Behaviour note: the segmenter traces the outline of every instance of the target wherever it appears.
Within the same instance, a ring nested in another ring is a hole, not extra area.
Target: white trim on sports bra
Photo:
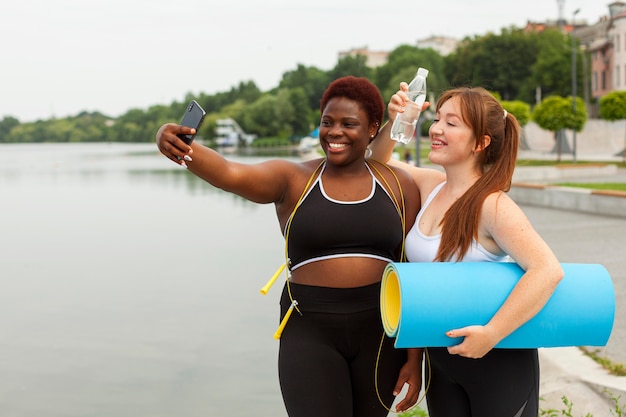
[[[407,235],[406,240],[406,251],[408,262],[433,262],[437,254],[441,240],[441,234],[431,235],[424,234],[419,228],[420,219],[427,208],[446,182],[444,181],[435,187],[429,195],[417,216],[415,223]],[[461,261],[468,262],[480,261],[499,262],[506,262],[510,260],[509,255],[497,255],[490,252],[474,239],[473,240],[467,252]],[[456,258],[452,261],[459,261]]]

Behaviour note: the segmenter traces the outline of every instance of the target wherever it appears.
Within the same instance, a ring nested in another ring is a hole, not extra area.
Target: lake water
[[[0,416],[37,417],[286,416],[279,390],[276,365],[278,344],[272,337],[278,323],[278,301],[282,277],[266,297],[258,291],[283,261],[283,242],[272,205],[257,205],[213,188],[158,154],[155,144],[40,144],[36,145],[0,145],[0,332]]]

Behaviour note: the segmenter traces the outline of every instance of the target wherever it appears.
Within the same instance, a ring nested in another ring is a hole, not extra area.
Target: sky
[[[558,0],[530,0],[518,1],[496,0],[377,1],[369,0],[237,0],[233,1],[197,0],[108,0],[101,2],[85,0],[5,0],[0,7],[2,22],[0,26],[0,120],[9,115],[23,122],[72,116],[84,111],[97,111],[115,118],[132,109],[146,109],[153,105],[182,101],[190,94],[215,94],[252,79],[263,92],[277,86],[284,73],[296,69],[299,64],[329,70],[335,66],[339,52],[362,47],[375,51],[390,51],[402,44],[411,44],[430,36],[449,36],[458,38],[500,32],[502,28],[523,27],[529,21],[557,20],[561,9],[563,17],[570,21],[575,10],[580,9],[575,20],[593,24],[608,13],[608,0],[564,0],[560,9]]]

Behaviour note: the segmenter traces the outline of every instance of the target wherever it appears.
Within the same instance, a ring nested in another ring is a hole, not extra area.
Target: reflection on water
[[[285,415],[277,381],[276,360],[278,345],[272,336],[278,322],[279,281],[265,298],[258,291],[282,261],[283,243],[272,205],[256,205],[211,187],[158,154],[153,144],[130,145],[112,144],[46,145],[0,145],[0,233],[1,261],[0,326],[4,332],[0,344],[0,416],[40,417],[275,416]],[[255,161],[259,156],[245,156],[246,161]]]

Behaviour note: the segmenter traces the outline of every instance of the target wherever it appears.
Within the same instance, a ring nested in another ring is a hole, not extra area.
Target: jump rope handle
[[[274,339],[276,339],[276,340],[280,339],[283,331],[295,307],[297,306],[298,302],[295,300],[293,300],[289,308],[274,335]]]
[[[261,289],[260,291],[262,295],[266,295],[271,287],[274,283],[278,277],[283,271],[285,269],[286,265],[284,262],[278,269],[275,273]]]

